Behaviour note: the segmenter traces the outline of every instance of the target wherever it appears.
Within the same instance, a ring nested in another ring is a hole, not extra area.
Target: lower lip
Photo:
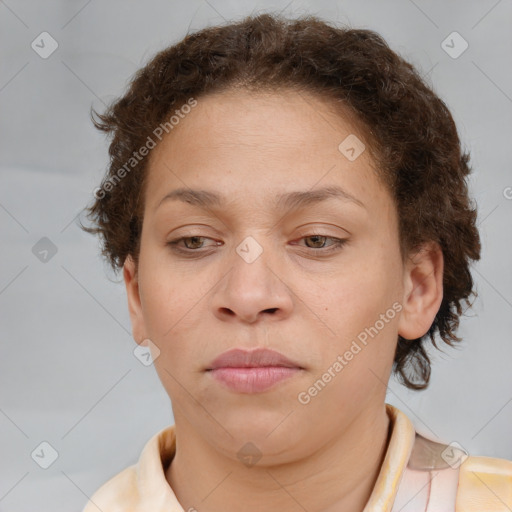
[[[281,367],[255,367],[249,368],[235,367],[225,367],[214,369],[209,371],[213,378],[221,382],[234,391],[242,393],[254,393],[263,392],[271,388],[278,383],[283,381],[297,374],[300,370],[299,368]]]

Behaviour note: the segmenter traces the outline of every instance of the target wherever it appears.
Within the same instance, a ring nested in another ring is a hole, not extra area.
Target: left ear
[[[404,295],[402,301],[403,307],[398,326],[398,334],[406,339],[417,339],[427,333],[431,326],[440,307],[443,296],[443,278],[444,260],[442,250],[438,243],[430,242],[421,246],[421,248],[409,256],[404,271]]]

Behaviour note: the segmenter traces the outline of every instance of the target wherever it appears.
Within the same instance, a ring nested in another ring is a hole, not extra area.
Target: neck
[[[249,468],[245,467],[237,460],[225,457],[198,436],[191,425],[176,421],[176,455],[166,471],[166,478],[184,510],[199,510],[203,512],[258,512],[262,510],[289,512],[303,510],[310,512],[332,512],[340,510],[363,511],[373,489],[385,455],[390,431],[389,419],[383,403],[381,408],[363,413],[352,422],[342,435],[330,440],[307,456],[289,463],[270,467],[261,467],[257,464]]]

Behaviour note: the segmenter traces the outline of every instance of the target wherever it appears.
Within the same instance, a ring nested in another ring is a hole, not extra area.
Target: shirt
[[[512,462],[502,459],[470,456],[459,446],[454,443],[445,445],[426,438],[416,433],[413,425],[407,416],[397,408],[386,403],[386,411],[390,420],[390,436],[383,462],[372,493],[363,512],[503,512],[512,510]],[[174,456],[176,444],[174,424],[157,433],[147,442],[136,464],[128,467],[103,484],[88,501],[82,512],[175,512],[184,512],[165,476],[165,471]]]

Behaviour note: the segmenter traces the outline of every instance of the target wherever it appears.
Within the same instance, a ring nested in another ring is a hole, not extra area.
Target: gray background
[[[282,10],[288,17],[309,13],[331,20],[380,31],[393,48],[416,65],[451,109],[466,147],[471,151],[474,170],[470,189],[478,204],[483,254],[474,271],[479,297],[470,316],[463,318],[459,333],[465,340],[459,349],[435,353],[431,387],[423,392],[411,392],[392,381],[387,400],[407,413],[419,431],[432,438],[458,442],[470,453],[512,459],[512,337],[512,292],[511,193],[512,75],[510,66],[512,2],[508,0],[456,1],[351,1],[236,2],[232,0],[153,1],[99,0],[61,1],[0,0],[0,220],[2,228],[0,283],[1,342],[0,377],[0,511],[81,510],[88,497],[108,478],[135,461],[148,438],[173,421],[171,406],[152,366],[146,367],[135,358],[124,289],[101,261],[97,239],[79,230],[75,216],[89,201],[107,165],[107,142],[88,120],[91,105],[100,110],[122,92],[133,73],[157,51],[183,37],[187,32],[255,12]],[[30,46],[42,31],[48,31],[60,46],[48,59],[42,59]],[[30,456],[43,440],[49,442],[59,454],[49,469],[42,469]],[[451,32],[458,31],[470,46],[459,58],[451,58],[440,45]],[[57,247],[57,253],[42,263],[31,250],[45,236]]]

